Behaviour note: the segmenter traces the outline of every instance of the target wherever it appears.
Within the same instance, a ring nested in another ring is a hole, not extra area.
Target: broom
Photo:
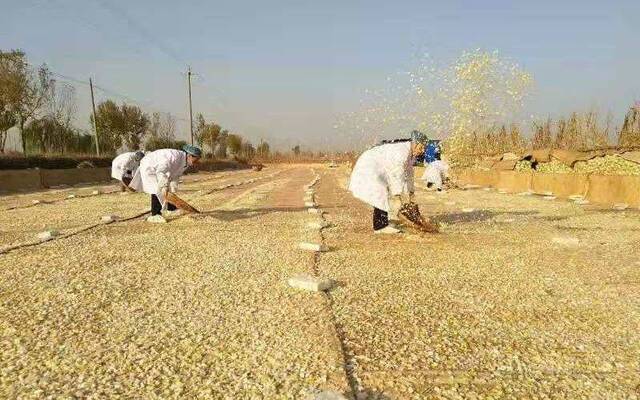
[[[166,196],[166,200],[170,203],[174,205],[178,208],[187,211],[187,212],[199,214],[201,212],[195,208],[172,192],[168,192]]]
[[[429,233],[438,233],[439,231],[437,225],[429,221],[424,219],[420,212],[418,205],[412,202],[411,203],[407,203],[402,206],[399,211],[399,215],[402,220],[409,222],[421,231]]]

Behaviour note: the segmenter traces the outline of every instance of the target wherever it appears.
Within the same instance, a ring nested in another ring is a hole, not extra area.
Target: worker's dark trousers
[[[132,177],[128,176],[123,176],[122,180],[121,191],[126,191],[126,187],[129,185],[132,180]]]
[[[374,230],[378,230],[387,227],[389,224],[388,213],[384,211],[374,207],[373,218],[373,228]]]
[[[153,194],[151,196],[151,215],[160,215],[162,210],[162,205],[157,196]],[[174,211],[177,209],[173,204],[169,203],[168,202],[167,209],[170,211]]]

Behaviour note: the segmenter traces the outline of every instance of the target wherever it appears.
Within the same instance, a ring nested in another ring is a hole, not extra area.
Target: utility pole
[[[96,112],[94,96],[94,92],[93,88],[92,79],[90,78],[89,80],[91,93],[91,97],[93,113],[93,120],[95,132],[95,137],[96,151],[98,158],[100,155],[99,144],[97,119]]]
[[[191,77],[192,73],[189,65],[187,74],[188,78],[188,85],[189,107],[190,125],[191,145],[195,144],[194,143],[194,140],[192,110],[192,105],[191,84]]]

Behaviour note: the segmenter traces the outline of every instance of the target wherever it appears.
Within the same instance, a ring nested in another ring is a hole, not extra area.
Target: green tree
[[[240,136],[236,134],[230,134],[227,139],[227,144],[228,148],[232,155],[239,155],[242,148],[243,141],[241,136]]]
[[[65,126],[52,116],[48,115],[32,122],[24,128],[24,136],[27,149],[31,151],[38,151],[43,154],[50,153],[58,153],[62,154],[70,148],[69,144],[72,143],[73,139],[76,134],[75,130],[69,126]]]
[[[149,124],[149,120],[145,113],[138,107],[134,105],[130,105],[122,104],[121,109],[123,124],[123,130],[122,134],[125,145],[131,150],[136,150],[140,148],[140,144]]]
[[[222,128],[218,125],[214,123],[209,123],[206,127],[203,133],[203,141],[209,146],[212,157],[221,134]]]
[[[108,100],[99,104],[96,111],[98,129],[100,133],[100,147],[107,153],[113,153],[124,144],[129,150],[135,150],[140,148],[141,141],[149,126],[149,119],[137,106],[124,104],[124,102],[119,108],[116,103],[110,100]],[[90,115],[90,120],[93,125],[93,115]]]
[[[195,131],[194,133],[195,139],[199,146],[201,147],[203,146],[204,138],[204,132],[205,132],[207,128],[207,124],[202,114],[198,113],[196,117]]]
[[[15,126],[17,124],[17,120],[15,116],[11,111],[8,106],[4,103],[2,98],[0,96],[0,153],[4,153],[5,149],[6,142],[8,135],[8,130]]]
[[[27,151],[25,132],[25,125],[38,118],[38,113],[45,107],[51,87],[54,81],[48,68],[45,63],[35,70],[30,68],[24,52],[17,50],[6,52],[0,51],[0,97],[4,106],[12,113],[20,132],[24,155]]]
[[[104,153],[114,153],[116,149],[122,145],[122,139],[121,134],[122,128],[122,124],[120,111],[116,103],[110,100],[108,100],[101,103],[99,103],[96,109],[97,123],[99,134],[100,147]],[[93,125],[93,114],[89,117],[91,122]]]

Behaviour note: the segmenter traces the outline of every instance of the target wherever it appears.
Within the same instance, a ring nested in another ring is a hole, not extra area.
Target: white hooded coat
[[[143,191],[149,194],[153,194],[157,196],[161,203],[164,203],[164,199],[159,189],[160,183],[167,183],[176,188],[178,180],[183,174],[187,167],[186,152],[181,150],[169,149],[160,149],[145,155],[129,186],[138,192]]]
[[[425,171],[421,179],[425,181],[425,183],[432,183],[434,187],[438,189],[442,189],[443,181],[447,179],[449,167],[447,163],[441,160],[437,160],[430,163],[426,166]]]
[[[372,148],[364,152],[358,159],[353,169],[350,180],[349,189],[355,197],[372,206],[386,212],[390,211],[389,197],[414,192],[414,179],[413,158],[411,152],[411,141],[395,143],[383,144]]]
[[[124,175],[130,170],[133,176],[139,166],[139,162],[135,158],[135,152],[127,152],[119,155],[113,159],[112,164],[111,174],[112,178],[122,181]]]

